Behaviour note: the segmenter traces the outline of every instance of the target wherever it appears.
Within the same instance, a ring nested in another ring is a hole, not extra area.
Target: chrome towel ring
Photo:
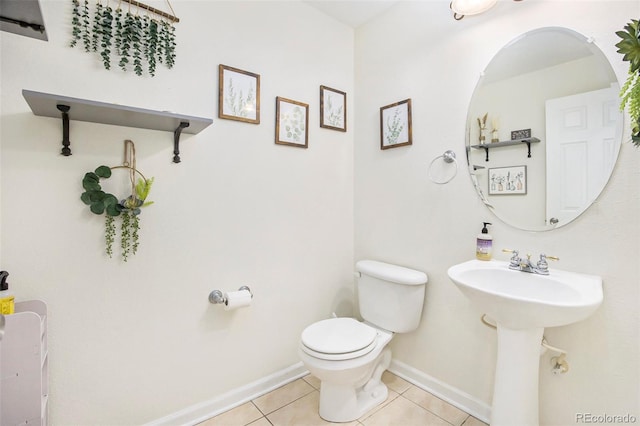
[[[451,150],[447,150],[441,155],[437,157],[432,160],[429,166],[428,174],[431,181],[437,184],[445,184],[451,181],[457,174],[458,168],[458,164],[456,158],[456,154]],[[436,180],[432,174],[432,170],[435,162],[442,158],[446,164],[453,163],[455,167],[452,175],[448,179],[442,180]]]

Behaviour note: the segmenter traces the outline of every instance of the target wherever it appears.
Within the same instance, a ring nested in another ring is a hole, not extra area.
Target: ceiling
[[[302,0],[306,3],[323,12],[341,22],[353,28],[357,28],[371,19],[385,11],[400,0]]]

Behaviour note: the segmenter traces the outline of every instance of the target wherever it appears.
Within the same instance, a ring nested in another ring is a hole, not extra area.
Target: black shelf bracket
[[[527,144],[528,153],[527,157],[530,158],[531,158],[531,142],[529,141],[524,142]]]
[[[64,156],[68,156],[72,155],[70,147],[69,132],[69,114],[70,106],[66,105],[59,104],[55,106],[62,114],[63,138],[62,143],[63,147],[60,153]]]
[[[176,163],[181,163],[179,147],[180,137],[183,129],[187,127],[189,127],[190,123],[188,122],[182,121],[179,126],[175,129],[174,134],[174,152],[173,162]]]

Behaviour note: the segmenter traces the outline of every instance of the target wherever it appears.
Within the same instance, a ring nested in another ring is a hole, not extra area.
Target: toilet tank
[[[424,301],[425,286],[427,281],[427,275],[423,272],[399,266],[372,260],[362,260],[356,263],[356,270],[360,273],[357,281],[358,297],[360,312],[363,319],[377,326],[389,331],[400,333],[412,331],[418,326],[421,318]]]

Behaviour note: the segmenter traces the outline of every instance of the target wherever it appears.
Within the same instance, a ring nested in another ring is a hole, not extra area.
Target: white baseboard
[[[190,426],[195,425],[219,414],[243,404],[308,374],[308,370],[299,362],[285,369],[276,372],[264,378],[233,390],[213,399],[189,407],[146,424],[146,426]],[[455,406],[488,424],[491,410],[489,405],[466,393],[397,360],[392,360],[389,371],[405,380]]]
[[[195,425],[221,413],[243,404],[295,380],[308,374],[308,371],[301,362],[284,369],[276,372],[264,378],[235,389],[216,398],[186,408],[182,410],[146,424],[146,426],[186,426]]]
[[[462,391],[397,360],[392,360],[389,371],[409,382],[466,412],[484,422],[488,424],[490,419],[491,407],[484,402]]]

